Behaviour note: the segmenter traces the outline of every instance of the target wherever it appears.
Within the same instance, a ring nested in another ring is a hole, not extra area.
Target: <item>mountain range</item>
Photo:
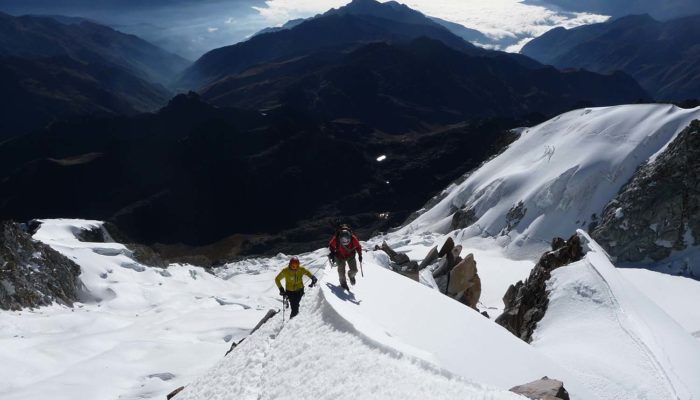
[[[177,96],[159,113],[136,118],[114,117],[54,124],[45,131],[18,137],[0,144],[0,213],[23,221],[37,215],[69,216],[82,215],[113,221],[126,235],[139,242],[199,246],[231,238],[236,234],[249,235],[242,252],[253,253],[299,248],[327,240],[327,230],[334,218],[342,216],[368,234],[399,223],[437,190],[497,151],[513,137],[506,128],[528,122],[500,117],[442,127],[421,135],[387,135],[368,126],[351,122],[319,123],[284,107],[265,114],[208,105],[193,94]],[[377,162],[379,155],[385,155],[388,160]]]
[[[215,105],[267,110],[284,105],[312,115],[322,120],[349,119],[359,121],[387,132],[421,131],[432,126],[450,124],[474,118],[500,116],[519,117],[532,113],[554,114],[585,105],[607,105],[634,102],[648,97],[634,80],[622,73],[603,75],[583,71],[561,72],[551,67],[529,68],[510,58],[497,56],[474,56],[454,49],[437,40],[419,38],[405,44],[391,44],[384,42],[367,44],[350,51],[325,51],[294,59],[260,65],[218,81],[201,90],[202,98]]]
[[[190,62],[164,51],[134,36],[121,33],[112,29],[83,19],[29,16],[15,17],[0,13],[0,66],[7,98],[12,100],[0,112],[0,138],[40,128],[54,120],[86,115],[131,114],[158,109],[164,105],[172,94],[164,85]]]
[[[143,53],[154,49],[130,36],[83,21],[67,20],[68,25],[49,18],[23,17],[14,22],[37,27],[29,32],[57,31],[56,38],[78,36],[63,54],[70,78],[84,70],[85,82],[58,78],[51,86],[71,95],[59,95],[44,89],[8,111],[20,123],[30,121],[36,126],[59,114],[55,109],[39,114],[46,98],[65,98],[72,114],[92,117],[55,122],[44,129],[0,143],[0,213],[16,219],[81,216],[113,222],[136,242],[174,246],[201,246],[216,242],[233,244],[231,252],[248,254],[300,248],[326,240],[327,228],[334,218],[342,218],[362,227],[367,234],[398,224],[443,186],[499,151],[512,137],[509,128],[537,123],[554,114],[584,106],[631,103],[648,97],[635,81],[623,73],[605,75],[584,71],[560,71],[523,56],[476,48],[426,16],[396,2],[357,1],[279,31],[264,33],[238,44],[210,52],[185,71],[178,84],[192,81],[201,93],[177,96],[159,112],[127,117],[143,104],[158,103],[158,95],[146,102],[126,89],[142,94],[155,87],[144,79],[155,66]],[[97,79],[95,61],[122,73],[122,85],[96,92],[120,74],[103,72]],[[21,54],[23,63],[49,63],[38,49],[37,55]],[[53,50],[55,43],[34,32],[32,40]],[[112,39],[120,43],[111,58],[99,55],[111,46]],[[51,77],[49,66],[31,75]],[[15,89],[17,99],[30,90],[21,85]],[[29,68],[15,68],[13,74],[29,73]],[[44,120],[29,118],[33,114],[46,116]],[[282,208],[278,203],[293,193]],[[43,201],[50,194],[54,201]]]
[[[559,68],[580,68],[602,73],[609,73],[613,71],[623,71],[635,78],[648,93],[657,99],[667,101],[691,99],[700,97],[700,15],[660,22],[647,15],[636,15],[620,18],[606,23],[589,25],[570,29],[556,28],[533,40],[522,48],[522,53],[543,63],[553,65]]]
[[[422,14],[396,2],[380,3],[374,0],[355,0],[340,9],[333,9],[315,18],[311,18],[289,28],[254,36],[246,41],[211,51],[204,55],[185,71],[180,81],[182,88],[196,89],[230,75],[239,73],[254,65],[303,56],[323,50],[355,48],[360,44],[376,41],[406,42],[423,36],[439,40],[451,47],[475,54],[482,53],[482,50],[470,44]]]
[[[634,14],[650,14],[655,18],[664,19],[669,19],[693,15],[700,14],[700,3],[695,0],[666,0],[662,2],[655,0],[547,0],[547,3],[559,6],[571,11],[592,12],[619,17]]]

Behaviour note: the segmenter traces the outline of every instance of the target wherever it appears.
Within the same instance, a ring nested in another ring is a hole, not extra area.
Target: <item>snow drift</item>
[[[632,284],[614,267],[601,247],[580,230],[579,235],[585,237],[589,251],[583,260],[555,270],[548,284],[551,291],[549,307],[533,336],[533,346],[552,358],[566,361],[565,366],[593,392],[603,399],[700,399],[700,342],[696,340],[681,326]]]
[[[318,289],[307,289],[300,316],[282,325],[281,316],[276,317],[247,339],[209,372],[190,385],[178,396],[181,400],[254,399],[455,399],[507,399],[520,397],[505,391],[510,387],[538,379],[545,375],[563,379],[569,391],[587,399],[595,398],[562,367],[475,311],[433,290],[381,267],[377,262],[365,259],[365,275],[350,294],[339,288],[336,270],[327,269]]]
[[[476,221],[468,227],[467,234],[473,236],[493,236],[508,249],[512,256],[534,258],[554,236],[567,237],[578,228],[585,228],[597,220],[604,207],[629,180],[640,165],[662,151],[673,138],[694,119],[700,118],[700,109],[681,109],[674,106],[653,104],[581,109],[566,113],[535,127],[523,130],[520,137],[504,152],[477,170],[462,183],[447,190],[445,198],[405,227],[402,232],[432,231],[445,233],[450,230],[451,216],[459,209],[475,211]]]
[[[74,308],[57,305],[16,312],[0,312],[0,374],[2,382],[0,397],[4,400],[44,399],[48,396],[58,400],[161,399],[175,387],[186,384],[205,371],[222,356],[232,341],[245,337],[269,308],[277,307],[272,281],[278,260],[269,260],[267,266],[250,263],[247,274],[225,280],[206,272],[204,268],[188,265],[171,265],[166,269],[149,267],[134,260],[130,250],[120,243],[81,242],[78,237],[82,230],[100,230],[103,222],[78,220],[45,220],[34,236],[81,266],[80,280],[86,286]]]

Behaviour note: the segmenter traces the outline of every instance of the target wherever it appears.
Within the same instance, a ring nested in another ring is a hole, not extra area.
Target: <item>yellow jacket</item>
[[[298,291],[304,288],[303,276],[313,277],[312,273],[302,266],[299,266],[298,270],[293,270],[288,267],[284,268],[275,278],[275,282],[278,288],[282,289],[281,281],[284,277],[285,281],[286,291]]]

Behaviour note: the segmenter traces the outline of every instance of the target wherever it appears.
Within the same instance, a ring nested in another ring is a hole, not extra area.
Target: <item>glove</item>
[[[361,263],[363,261],[363,257],[361,252],[359,253],[358,254],[358,258]]]
[[[311,279],[311,284],[309,286],[310,288],[314,287],[314,286],[317,282],[317,278],[314,276],[312,276]]]
[[[328,256],[329,260],[329,261],[331,264],[335,264],[335,254],[334,252],[330,252]]]
[[[279,288],[280,292],[279,292],[281,296],[286,296],[286,292],[284,288]]]

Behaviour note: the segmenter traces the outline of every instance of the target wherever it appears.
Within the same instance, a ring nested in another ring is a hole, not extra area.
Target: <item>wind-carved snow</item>
[[[537,379],[545,375],[563,377],[567,382],[567,388],[581,398],[595,398],[560,366],[478,313],[426,287],[379,266],[374,258],[368,255],[364,265],[365,277],[358,277],[358,283],[350,294],[339,288],[336,270],[327,269],[318,289],[307,289],[299,317],[282,325],[281,316],[277,316],[248,338],[214,368],[187,387],[180,395],[182,400],[265,399],[456,399],[510,399],[521,398],[505,390],[515,385]]]
[[[226,280],[206,272],[203,268],[189,265],[171,265],[166,269],[144,266],[133,259],[130,251],[123,244],[82,242],[75,236],[83,229],[101,229],[100,221],[66,220],[46,220],[34,236],[81,266],[80,278],[85,287],[80,301],[72,308],[56,305],[18,312],[0,311],[0,374],[2,385],[0,396],[3,400],[54,399],[64,400],[162,399],[172,390],[193,380],[221,358],[233,339],[237,341],[246,336],[268,310],[279,306],[273,281],[275,272],[281,265],[270,261],[270,268],[259,268],[259,275],[248,274]],[[250,272],[256,267],[250,263]]]
[[[681,109],[671,105],[627,105],[622,106],[576,110],[559,116],[538,126],[523,130],[519,138],[508,149],[473,173],[462,183],[452,188],[444,199],[402,229],[400,233],[431,231],[445,233],[449,231],[452,214],[459,208],[473,208],[478,220],[465,231],[471,236],[492,236],[508,250],[508,254],[515,257],[534,258],[545,249],[554,236],[568,237],[578,228],[587,228],[641,164],[659,154],[691,120],[700,118],[700,109]],[[525,213],[515,226],[509,226],[508,212],[521,203]]]
[[[611,263],[603,250],[580,230],[578,234],[586,238],[589,251],[582,261],[555,270],[548,284],[550,302],[544,318],[538,325],[533,338],[533,346],[554,359],[567,360],[565,366],[593,392],[602,398],[613,399],[689,399],[700,398],[700,341],[695,340],[688,332],[626,279]]]

